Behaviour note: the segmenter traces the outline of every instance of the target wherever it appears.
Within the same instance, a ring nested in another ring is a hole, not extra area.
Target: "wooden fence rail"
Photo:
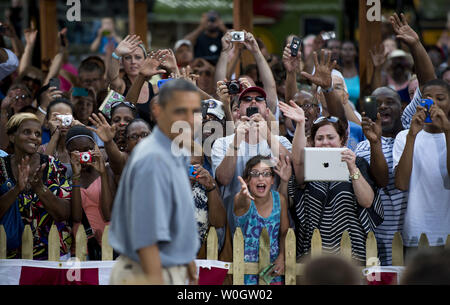
[[[233,285],[244,285],[244,274],[259,274],[270,262],[270,239],[267,230],[264,228],[260,236],[259,262],[244,262],[244,238],[240,228],[236,228],[233,240],[233,260],[230,265],[228,273],[233,275]],[[286,237],[285,246],[285,269],[284,273],[286,285],[295,285],[297,276],[302,276],[304,272],[304,264],[296,262],[296,239],[293,229],[289,229]],[[48,241],[48,261],[59,261],[60,247],[59,232],[54,224],[50,231]],[[75,256],[81,261],[85,261],[87,257],[87,238],[83,225],[80,225],[75,236]],[[373,232],[369,232],[366,241],[366,266],[359,266],[362,268],[374,266],[378,265],[377,252],[377,243]],[[392,266],[404,266],[403,249],[403,242],[400,232],[396,232],[392,242]],[[33,259],[33,236],[29,225],[26,225],[22,237],[22,259]],[[215,228],[211,227],[208,234],[207,243],[207,260],[218,260],[218,238]],[[340,246],[340,255],[350,261],[352,260],[351,241],[349,233],[346,230],[342,235]],[[319,230],[315,228],[311,242],[311,258],[319,257],[322,253],[322,242]],[[112,260],[113,256],[113,250],[108,242],[109,226],[106,226],[103,233],[102,240],[102,260]],[[7,255],[7,237],[3,225],[0,225],[0,259],[6,259]],[[419,240],[419,248],[425,248],[429,247],[429,242],[426,234],[422,233]],[[445,246],[445,248],[450,249],[450,235],[448,235]],[[265,285],[266,283],[260,278],[258,284]]]

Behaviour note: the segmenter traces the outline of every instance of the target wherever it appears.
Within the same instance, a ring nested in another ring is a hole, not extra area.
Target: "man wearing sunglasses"
[[[278,135],[278,131],[269,124],[269,110],[266,98],[266,93],[261,87],[249,87],[240,94],[238,99],[239,111],[239,119],[235,125],[235,132],[228,136],[216,140],[212,149],[212,154],[213,170],[216,180],[220,183],[225,206],[227,210],[228,219],[232,234],[234,231],[233,204],[234,200],[234,195],[239,193],[241,186],[237,176],[242,176],[247,161],[258,154],[263,155],[272,155],[273,157],[280,158],[288,155],[290,158],[290,152],[292,145],[285,137]],[[275,190],[278,186],[278,181],[273,185]]]

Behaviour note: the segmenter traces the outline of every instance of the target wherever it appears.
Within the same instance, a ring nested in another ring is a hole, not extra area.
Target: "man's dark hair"
[[[338,256],[321,256],[321,257],[313,259],[305,265],[305,271],[304,280],[306,285],[357,285],[361,282],[357,272],[354,266],[343,258]]]
[[[422,92],[423,93],[427,87],[432,86],[438,86],[443,88],[446,89],[447,92],[450,97],[450,85],[446,82],[441,79],[434,79],[427,82],[423,85]]]
[[[78,72],[89,72],[98,71],[103,75],[105,72],[105,66],[104,62],[100,57],[96,56],[90,56],[82,61],[79,67]]]
[[[146,125],[149,129],[151,131],[152,129],[149,123],[146,121],[140,118],[135,118],[129,123],[128,124],[125,129],[125,135],[128,136],[130,127],[134,124],[137,123],[142,123]]]
[[[177,91],[181,91],[198,92],[198,90],[196,86],[190,82],[186,80],[182,79],[176,79],[171,81],[164,84],[161,88],[159,92],[159,96],[158,101],[159,105],[164,108],[170,101],[173,97],[173,93]]]
[[[382,90],[384,91],[384,90],[388,91],[392,93],[396,101],[398,101],[398,102],[400,105],[402,101],[400,96],[397,91],[389,87],[385,86],[381,87],[379,87],[374,90],[371,94],[372,95],[377,95],[378,92]]]
[[[425,250],[420,250],[412,259],[408,264],[402,276],[401,284],[406,285],[414,284],[419,285],[427,284],[428,285],[450,285],[450,249],[427,249]]]

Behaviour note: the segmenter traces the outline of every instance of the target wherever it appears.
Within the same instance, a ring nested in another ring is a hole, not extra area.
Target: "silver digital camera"
[[[73,120],[73,116],[71,115],[58,115],[56,116],[60,121],[61,119],[62,125],[62,126],[66,126],[67,127],[71,125]]]
[[[245,33],[242,31],[234,31],[230,33],[231,37],[231,41],[236,41],[243,42],[245,39]]]

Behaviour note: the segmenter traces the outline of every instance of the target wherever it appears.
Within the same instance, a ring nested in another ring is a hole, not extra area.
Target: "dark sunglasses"
[[[256,102],[260,102],[265,101],[265,98],[262,96],[258,96],[254,97],[250,96],[246,96],[242,98],[241,101],[248,102],[252,102],[250,101],[255,100]]]
[[[334,123],[336,123],[340,120],[337,117],[333,116],[326,117],[322,116],[318,118],[313,122],[313,124],[317,124],[326,120],[329,122]]]

